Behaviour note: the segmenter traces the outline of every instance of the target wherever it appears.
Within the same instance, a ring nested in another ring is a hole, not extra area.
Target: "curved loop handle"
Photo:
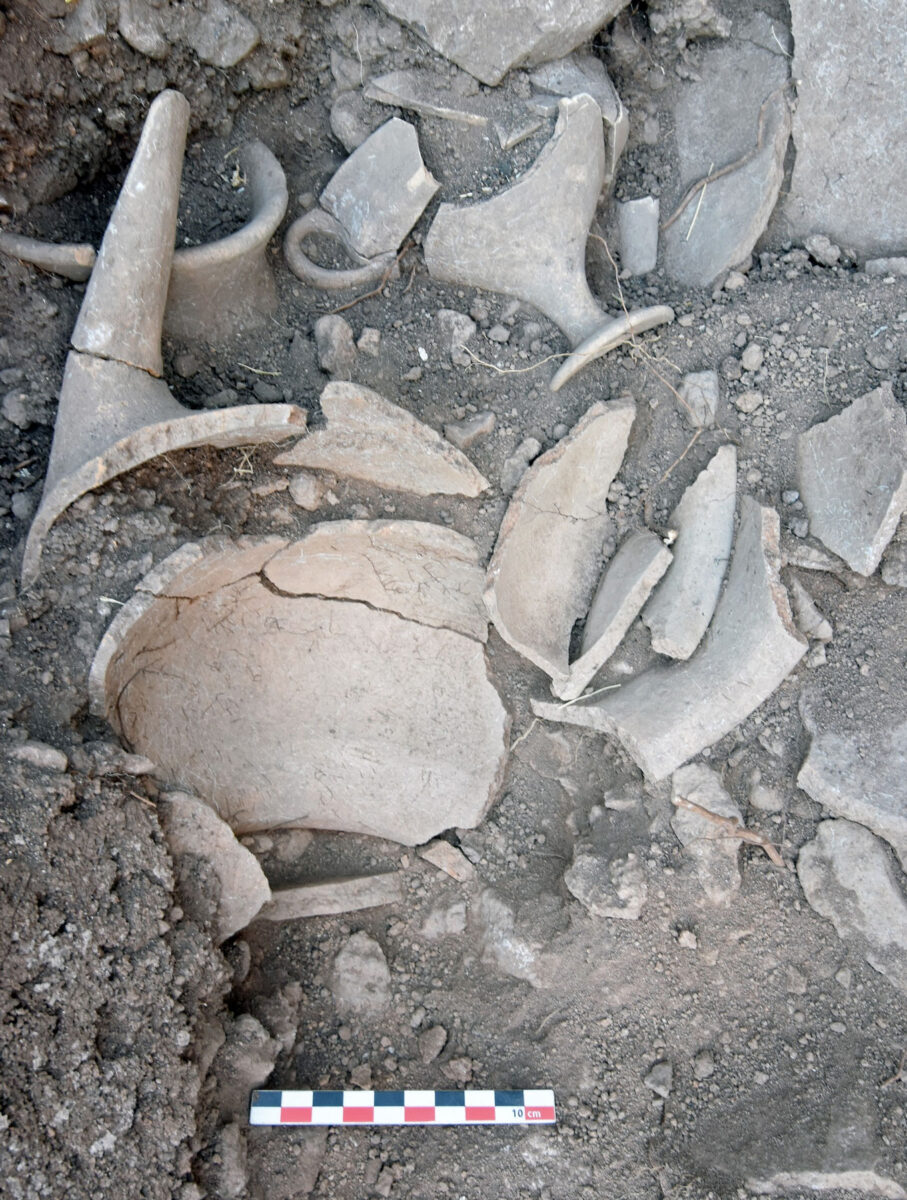
[[[379,281],[395,263],[395,255],[391,251],[368,260],[358,254],[350,245],[347,233],[338,221],[322,209],[316,208],[296,220],[287,231],[284,241],[284,252],[289,267],[298,278],[311,286],[334,291],[363,286]],[[316,234],[326,235],[340,241],[348,255],[361,265],[350,269],[331,269],[318,266],[301,250],[305,239]]]

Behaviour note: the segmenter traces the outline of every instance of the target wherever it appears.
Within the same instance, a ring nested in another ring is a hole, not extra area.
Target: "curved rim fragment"
[[[298,435],[305,428],[306,412],[291,404],[238,405],[230,409],[199,413],[193,413],[148,425],[114,443],[102,454],[87,461],[76,471],[60,480],[44,498],[28,534],[21,570],[22,587],[29,587],[39,574],[44,542],[48,532],[58,518],[76,499],[149,460],[170,452],[206,445],[222,448],[244,444],[282,441]]]
[[[245,225],[223,238],[197,246],[178,249],[174,255],[163,326],[169,333],[186,338],[227,336],[264,320],[277,306],[276,284],[266,253],[268,243],[285,216],[288,204],[286,176],[278,160],[263,142],[256,140],[242,146],[238,161],[245,172],[251,203],[251,214]]]

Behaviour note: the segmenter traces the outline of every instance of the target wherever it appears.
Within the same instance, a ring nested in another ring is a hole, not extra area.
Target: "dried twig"
[[[759,833],[747,828],[734,818],[725,817],[714,813],[702,806],[684,797],[678,796],[673,798],[674,805],[696,814],[710,821],[725,831],[726,835],[759,847],[763,850],[774,865],[784,868],[786,864],[775,846]]]
[[[554,353],[525,367],[511,368],[500,366],[482,359],[466,345],[461,348],[466,351],[477,365],[483,366],[500,374],[520,374],[533,371],[551,361],[572,357],[570,352]]]
[[[404,255],[413,246],[413,242],[406,242],[392,263],[387,269],[378,284],[375,288],[336,308],[330,310],[330,315],[338,314],[347,310],[367,299],[381,295],[393,272]]]
[[[688,241],[690,238],[697,220],[706,194],[708,183],[708,177],[701,189],[699,197],[693,217],[684,240]],[[710,163],[709,173],[710,175],[714,167],[714,163]]]
[[[881,1082],[880,1087],[886,1087],[893,1083],[900,1082],[907,1082],[907,1048],[902,1053],[897,1071],[891,1076]]]
[[[281,372],[257,368],[238,360],[237,365],[257,375],[275,377],[280,377]]]

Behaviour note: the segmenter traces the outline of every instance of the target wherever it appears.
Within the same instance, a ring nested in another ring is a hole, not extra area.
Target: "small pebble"
[[[325,493],[325,486],[322,480],[310,472],[303,471],[296,475],[289,481],[288,490],[291,498],[295,504],[307,511],[316,511],[320,505]]]
[[[750,414],[762,406],[764,399],[763,394],[757,390],[750,389],[743,392],[734,398],[734,403],[738,410],[746,414]]]
[[[694,932],[690,930],[684,929],[678,935],[678,945],[683,948],[693,950],[697,949],[698,945],[698,940]]]
[[[673,1081],[673,1069],[671,1063],[666,1060],[655,1063],[643,1080],[647,1087],[661,1097],[666,1099],[671,1092]]]
[[[357,342],[357,347],[359,351],[373,357],[377,357],[380,350],[381,333],[378,329],[371,327],[364,327],[360,336]]]
[[[447,440],[463,452],[468,449],[480,438],[488,435],[494,430],[496,423],[496,415],[490,411],[483,411],[463,420],[444,424],[444,434]]]
[[[758,371],[762,366],[764,359],[764,352],[761,346],[757,343],[751,342],[742,353],[741,360],[741,364],[744,370],[751,372]]]
[[[715,1062],[713,1053],[707,1049],[702,1049],[694,1056],[693,1063],[693,1071],[694,1077],[698,1080],[704,1080],[712,1076],[715,1070]]]

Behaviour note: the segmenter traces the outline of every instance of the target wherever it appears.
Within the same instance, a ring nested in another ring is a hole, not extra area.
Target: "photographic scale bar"
[[[473,1090],[347,1091],[259,1090],[252,1092],[249,1124],[261,1126],[293,1125],[316,1126],[360,1125],[396,1125],[551,1124],[556,1122],[554,1095],[551,1089],[503,1090]]]

